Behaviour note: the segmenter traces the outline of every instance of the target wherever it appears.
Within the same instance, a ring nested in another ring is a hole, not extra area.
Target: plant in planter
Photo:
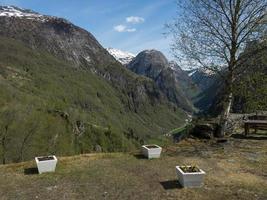
[[[41,174],[45,172],[54,172],[56,167],[57,161],[57,160],[56,156],[52,155],[54,156],[49,156],[35,157],[35,159],[37,166],[39,174]]]
[[[180,183],[183,187],[199,187],[202,185],[204,178],[204,176],[206,173],[198,167],[193,165],[189,166],[176,166],[176,170],[178,177],[178,179]]]
[[[159,146],[154,144],[152,145],[143,145],[142,147],[142,151],[143,155],[149,159],[154,158],[159,158],[162,150],[163,149]]]

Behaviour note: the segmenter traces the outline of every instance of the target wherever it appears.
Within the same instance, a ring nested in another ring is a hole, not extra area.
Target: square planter
[[[142,151],[143,155],[149,159],[154,158],[159,158],[162,150],[163,149],[159,146],[154,144],[152,145],[143,145],[142,147]]]
[[[180,183],[183,187],[201,187],[203,183],[205,174],[206,174],[203,170],[199,169],[199,172],[185,172],[179,167],[181,166],[176,166],[176,170],[178,177],[178,179]]]
[[[54,172],[56,167],[57,161],[57,160],[56,156],[52,155],[54,156],[49,156],[35,157],[35,159],[37,166],[39,174],[41,174],[45,172]]]

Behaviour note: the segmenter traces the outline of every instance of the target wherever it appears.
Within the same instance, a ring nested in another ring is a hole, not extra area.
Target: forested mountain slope
[[[38,14],[32,11],[20,9],[15,7],[1,7],[0,12],[0,99],[0,157],[3,163],[20,161],[30,159],[34,156],[47,154],[68,155],[79,153],[91,152],[96,150],[111,151],[123,151],[131,149],[140,144],[183,124],[186,117],[185,112],[167,98],[153,81],[147,78],[139,76],[129,71],[112,57],[97,41],[91,34],[84,30],[63,19]]]

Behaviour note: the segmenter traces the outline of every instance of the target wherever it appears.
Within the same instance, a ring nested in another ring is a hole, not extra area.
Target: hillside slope
[[[184,123],[186,116],[185,112],[176,105],[172,103],[152,80],[137,75],[128,70],[111,56],[99,43],[92,34],[64,19],[39,14],[30,10],[21,9],[13,6],[0,6],[0,111],[0,158],[2,163],[17,162],[30,159],[36,155],[54,154],[61,155],[69,155],[97,151],[125,151],[135,148],[135,146],[148,141]]]
[[[47,154],[70,155],[95,151],[98,144],[105,151],[123,151],[131,149],[137,144],[139,144],[182,124],[186,116],[183,112],[167,102],[153,97],[157,90],[151,81],[133,74],[129,73],[129,84],[124,88],[119,89],[111,85],[109,81],[87,70],[73,68],[71,65],[43,51],[29,48],[23,43],[16,40],[1,37],[0,42],[0,123],[1,137],[0,158],[2,163],[16,162],[30,159],[34,156]],[[146,94],[145,87],[152,94]]]
[[[233,112],[239,112],[244,113],[254,112],[258,110],[267,110],[267,40],[259,42],[254,42],[248,46],[245,52],[247,54],[253,53],[253,56],[244,56],[243,61],[243,65],[240,70],[242,75],[238,77],[235,86],[235,93],[233,107]]]

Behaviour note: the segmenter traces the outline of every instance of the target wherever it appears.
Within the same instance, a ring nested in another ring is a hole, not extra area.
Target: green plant
[[[199,167],[196,165],[188,165],[190,166],[186,165],[184,166],[180,166],[180,167],[184,173],[189,173],[200,172]]]

